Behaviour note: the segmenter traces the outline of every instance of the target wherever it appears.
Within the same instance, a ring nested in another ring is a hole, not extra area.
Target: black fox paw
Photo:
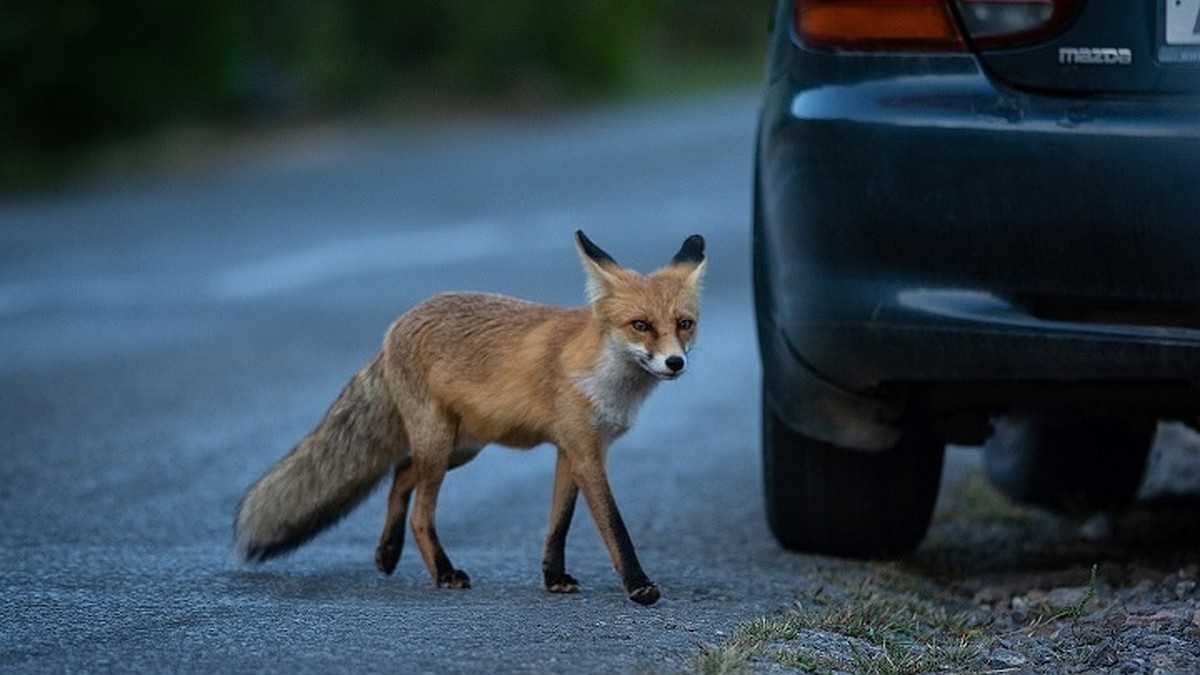
[[[377,569],[385,575],[390,575],[394,572],[401,554],[401,548],[389,545],[381,545],[377,547],[375,555],[375,561]]]
[[[628,598],[636,603],[646,606],[652,605],[660,599],[661,594],[658,588],[655,584],[649,582],[644,585],[635,588],[629,591]]]
[[[563,574],[554,576],[546,576],[544,582],[546,590],[552,593],[578,593],[580,590],[580,584],[575,578],[568,574],[564,573]]]
[[[470,580],[468,575],[462,570],[450,570],[452,571],[440,574],[437,581],[438,588],[466,589],[470,589]]]

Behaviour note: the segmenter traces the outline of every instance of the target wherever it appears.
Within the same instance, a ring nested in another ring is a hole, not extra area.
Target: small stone
[[[1115,649],[1115,641],[1110,637],[1102,640],[1094,649],[1087,665],[1092,668],[1110,667],[1116,664],[1117,660]]]
[[[1114,531],[1114,525],[1113,518],[1108,514],[1102,512],[1091,517],[1082,524],[1079,528],[1079,533],[1082,538],[1088,541],[1095,542],[1102,541],[1111,537]]]
[[[1041,600],[1041,604],[1046,607],[1056,610],[1061,610],[1073,608],[1081,606],[1088,596],[1088,589],[1085,587],[1060,587],[1050,590]]]
[[[1015,667],[1023,665],[1027,662],[1026,658],[1020,654],[1012,650],[1002,647],[994,649],[988,656],[994,662],[1007,667]]]

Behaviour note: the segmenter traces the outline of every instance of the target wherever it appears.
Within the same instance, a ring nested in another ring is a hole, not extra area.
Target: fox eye
[[[648,332],[651,328],[650,324],[646,320],[636,319],[631,322],[631,326],[635,331],[640,332]]]
[[[680,319],[677,323],[678,330],[683,331],[691,330],[694,327],[695,323],[692,319]]]

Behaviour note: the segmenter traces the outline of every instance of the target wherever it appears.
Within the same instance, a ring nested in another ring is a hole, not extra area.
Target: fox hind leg
[[[412,469],[411,461],[406,460],[396,468],[392,486],[389,494],[386,518],[381,538],[376,550],[375,560],[377,568],[385,575],[391,575],[396,567],[403,548],[407,516],[409,505],[415,482],[415,473]]]
[[[414,538],[433,581],[439,588],[470,588],[470,578],[465,572],[454,568],[438,538],[435,523],[435,515],[439,491],[454,454],[454,430],[452,425],[446,424],[433,433],[427,433],[423,439],[413,439],[414,496],[410,518],[410,523]]]
[[[560,450],[556,463],[550,515],[550,522],[545,544],[543,562],[543,576],[545,589],[553,593],[574,593],[580,590],[579,582],[565,571],[565,543],[577,500],[578,489],[571,475],[570,462]]]

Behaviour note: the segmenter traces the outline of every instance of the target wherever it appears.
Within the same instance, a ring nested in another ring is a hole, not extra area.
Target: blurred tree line
[[[765,0],[247,0],[4,0],[0,7],[0,143],[11,156],[65,153],[167,124],[226,120],[300,112],[345,110],[407,86],[416,98],[486,98],[527,87],[551,99],[620,93],[660,59],[686,65],[692,59],[736,58],[755,51],[763,40],[769,3]]]

